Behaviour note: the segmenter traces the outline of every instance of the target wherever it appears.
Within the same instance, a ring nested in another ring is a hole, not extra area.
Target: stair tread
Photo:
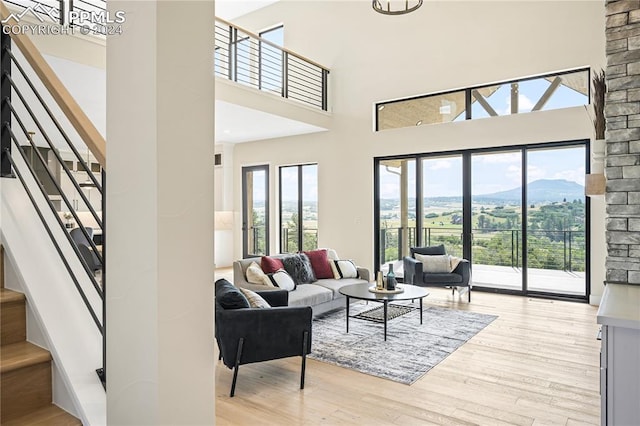
[[[49,351],[40,347],[25,341],[25,342],[14,343],[0,347],[0,373],[5,373],[10,371],[44,362],[48,362],[52,359]]]
[[[15,419],[8,422],[3,422],[2,426],[12,426],[25,425],[36,426],[40,425],[45,426],[69,426],[82,425],[80,420],[53,404],[50,405]]]
[[[20,301],[24,301],[26,299],[25,298],[24,294],[13,291],[8,289],[2,288],[0,288],[0,303],[8,303]]]

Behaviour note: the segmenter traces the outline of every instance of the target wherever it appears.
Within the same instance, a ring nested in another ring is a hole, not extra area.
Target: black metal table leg
[[[420,324],[423,324],[423,298],[420,298]]]
[[[349,305],[350,300],[349,296],[346,296],[346,333],[350,332],[349,331]]]
[[[384,339],[386,342],[387,338],[387,304],[388,304],[387,300],[384,300],[383,305],[384,303]]]

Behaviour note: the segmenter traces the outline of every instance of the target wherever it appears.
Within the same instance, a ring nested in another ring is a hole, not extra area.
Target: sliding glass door
[[[521,146],[504,149],[471,150],[451,153],[412,155],[405,158],[384,158],[375,160],[377,254],[377,266],[383,269],[385,264],[394,262],[399,266],[411,247],[444,244],[449,254],[469,259],[472,263],[472,280],[475,288],[521,294],[559,295],[586,300],[589,291],[587,274],[588,232],[588,200],[584,195],[584,180],[587,162],[587,144],[582,142]]]
[[[462,155],[441,157],[430,157],[421,159],[422,169],[422,210],[420,215],[422,219],[421,244],[427,246],[444,244],[448,253],[458,257],[463,257],[463,166]]]
[[[471,257],[473,264],[473,282],[475,286],[521,291],[523,285],[522,202],[522,151],[518,150],[502,152],[485,152],[471,155],[471,242]]]
[[[561,148],[527,150],[527,185],[527,286],[529,290],[550,293],[578,295],[585,295],[586,267],[586,199],[584,190],[585,178],[585,145]]]

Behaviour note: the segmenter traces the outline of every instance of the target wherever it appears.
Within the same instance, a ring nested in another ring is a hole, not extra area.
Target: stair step
[[[50,361],[52,359],[49,351],[41,348],[28,342],[25,341],[2,346],[0,350],[0,374],[2,374],[41,363]]]
[[[25,300],[25,296],[24,294],[7,289],[3,288],[0,288],[0,302],[1,304],[19,301],[23,301]]]
[[[27,342],[0,346],[0,417],[4,423],[18,418],[50,405],[52,401],[52,381],[51,356],[49,352],[45,350]]]
[[[52,404],[41,409],[32,412],[26,415],[7,422],[2,422],[2,426],[71,426],[82,425],[81,421],[62,409]]]
[[[25,299],[24,294],[1,288],[0,289],[0,345],[7,345],[20,342],[26,340],[26,322]]]

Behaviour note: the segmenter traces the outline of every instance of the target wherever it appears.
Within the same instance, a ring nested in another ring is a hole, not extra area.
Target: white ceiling
[[[222,101],[216,99],[215,122],[215,131],[216,143],[237,143],[325,131],[325,129],[302,122],[248,108]],[[274,3],[279,0],[216,0],[216,16],[230,21],[246,14]]]
[[[311,133],[325,131],[326,129],[298,121],[252,109],[218,100],[216,100],[215,109],[215,143],[236,143]]]
[[[231,20],[243,15],[277,2],[279,0],[251,0],[247,1],[241,0],[216,0],[215,5],[215,12],[216,16],[226,20]]]

